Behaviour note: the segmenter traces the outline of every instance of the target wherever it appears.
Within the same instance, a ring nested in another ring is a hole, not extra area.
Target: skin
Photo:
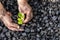
[[[26,15],[26,17],[24,21],[24,23],[26,23],[30,21],[33,17],[33,14],[32,9],[28,3],[27,1],[29,0],[17,0],[18,4],[18,8],[20,12]]]
[[[24,30],[18,27],[20,26],[12,22],[11,15],[11,13],[5,10],[2,4],[0,2],[0,20],[4,23],[7,28],[13,31],[22,31]],[[7,19],[7,20],[6,21],[6,19]]]
[[[24,29],[21,29],[18,24],[17,24],[11,21],[13,21],[11,18],[12,14],[4,9],[3,5],[2,5],[0,1],[0,20],[4,23],[7,28],[13,31],[24,31]],[[27,23],[28,22],[32,19],[33,15],[32,13],[32,9],[27,2],[27,0],[17,0],[18,4],[19,13],[20,12],[21,12],[25,14],[26,16],[25,21],[24,19],[23,23]],[[7,20],[6,21],[6,19],[7,19]]]
[[[0,20],[4,23],[7,28],[13,31],[24,31],[24,29],[21,29],[18,24],[17,24],[11,21],[13,21],[11,18],[12,14],[4,9],[3,5],[0,3]],[[17,0],[18,6],[18,8],[19,12],[20,12],[26,15],[26,17],[24,21],[23,22],[23,23],[27,23],[28,22],[33,18],[33,14],[32,9],[28,3],[27,1],[29,0]],[[56,0],[47,0],[49,1],[56,2]],[[59,0],[57,0],[57,1],[58,1]],[[7,19],[7,20],[6,21],[6,19]]]

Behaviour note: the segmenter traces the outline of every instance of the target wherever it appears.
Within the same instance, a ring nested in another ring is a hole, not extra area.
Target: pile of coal
[[[8,30],[2,22],[0,22],[0,40],[60,40],[60,1],[54,2],[44,1],[40,0],[42,1],[38,0],[29,0],[28,2],[31,7],[32,7],[33,11],[33,15],[34,15],[32,20],[25,25],[21,25],[21,27],[25,29],[23,32],[15,32]],[[16,17],[17,17],[18,10],[17,1],[15,0],[6,0],[8,1],[4,0],[2,2],[2,3],[4,6],[6,10],[10,11],[13,15],[12,17],[15,23],[16,22],[17,23]]]

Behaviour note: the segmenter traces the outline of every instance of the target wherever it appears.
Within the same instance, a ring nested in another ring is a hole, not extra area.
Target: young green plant
[[[25,17],[24,14],[19,12],[18,15],[18,20],[17,18],[18,24],[23,24],[23,21]]]

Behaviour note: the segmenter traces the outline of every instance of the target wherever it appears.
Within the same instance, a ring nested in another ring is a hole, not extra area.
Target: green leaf
[[[22,13],[18,13],[18,17],[17,21],[18,19],[18,24],[23,24],[24,16],[24,14]]]
[[[22,20],[18,20],[18,24],[23,24]]]
[[[18,13],[18,17],[21,17],[19,18],[24,19],[24,14],[22,13]]]

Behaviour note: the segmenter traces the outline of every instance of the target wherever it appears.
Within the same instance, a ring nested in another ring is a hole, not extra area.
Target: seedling
[[[17,18],[18,24],[23,24],[24,16],[25,18],[24,14],[19,12],[18,15],[18,20]]]

